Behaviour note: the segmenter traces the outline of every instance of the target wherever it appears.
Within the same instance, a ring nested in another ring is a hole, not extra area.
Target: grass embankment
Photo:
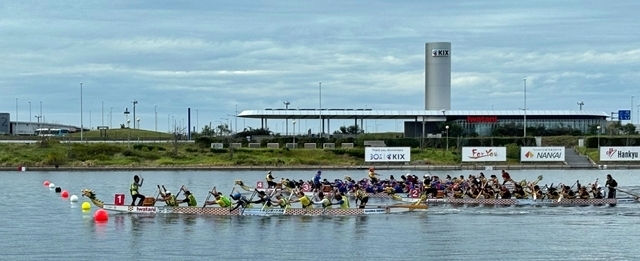
[[[130,138],[132,140],[168,140],[173,139],[173,135],[168,133],[158,132],[146,130],[138,129],[108,129],[110,130],[105,130],[103,134],[98,130],[84,131],[82,134],[83,138],[89,140],[101,140],[105,139],[112,140],[126,140]],[[81,135],[80,131],[75,133],[69,134],[69,138],[74,140],[76,139],[80,140]]]
[[[177,155],[173,143],[164,143],[146,144],[138,143],[124,144],[102,143],[62,143],[53,140],[29,144],[0,144],[0,166],[10,167],[17,166],[72,166],[76,167],[105,166],[130,166],[145,167],[168,166],[278,166],[322,165],[355,166],[364,164],[364,148],[323,150],[321,149],[250,149],[246,148],[234,149],[232,154],[228,149],[217,150],[199,147],[195,144],[178,144]],[[440,150],[426,149],[424,151],[412,150],[412,164],[435,164],[442,165],[457,164],[459,158],[456,154]]]
[[[599,162],[599,154],[598,149],[594,148],[577,147],[576,149],[579,154],[584,155],[585,155],[593,161],[595,162]]]

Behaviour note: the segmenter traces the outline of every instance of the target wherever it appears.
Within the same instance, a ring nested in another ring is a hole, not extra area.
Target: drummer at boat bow
[[[197,202],[195,198],[191,192],[183,185],[181,188],[182,191],[184,191],[185,197],[183,200],[178,201],[178,204],[187,203],[188,203],[188,206],[192,207],[197,206]]]
[[[275,177],[272,176],[272,172],[270,171],[269,171],[266,176],[267,186],[267,188],[275,188],[277,184],[278,183],[274,182]]]
[[[359,185],[355,185],[354,187],[355,191],[356,203],[357,204],[359,199],[360,203],[359,208],[365,208],[365,207],[368,202],[369,198],[368,194],[364,191],[363,191]]]
[[[137,203],[138,206],[142,206],[143,202],[144,202],[145,196],[139,193],[139,187],[141,187],[143,183],[144,179],[141,179],[138,175],[134,175],[133,181],[130,186],[130,193],[132,197],[132,201],[131,206],[132,206],[136,205],[135,203],[136,199],[140,199],[138,205]]]
[[[611,174],[607,174],[606,179],[607,179],[605,185],[608,189],[609,190],[608,193],[607,198],[616,198],[616,189],[618,185],[618,184],[615,179],[612,178]]]

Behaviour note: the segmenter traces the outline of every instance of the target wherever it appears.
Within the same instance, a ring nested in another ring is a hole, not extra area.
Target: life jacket
[[[131,183],[130,187],[130,191],[131,195],[137,195],[138,193],[138,184],[136,182],[132,182],[134,183]]]
[[[197,203],[195,197],[191,194],[188,195],[190,196],[186,197],[189,199],[188,206],[194,207],[192,206],[197,206]]]
[[[303,208],[312,208],[312,202],[308,196],[306,195],[305,195],[299,199],[301,203]]]
[[[323,208],[326,208],[324,209],[329,208],[330,210],[331,206],[331,201],[328,199],[326,198],[322,200],[322,204]]]
[[[279,200],[279,205],[281,208],[285,208],[290,205],[290,204],[286,198],[282,197],[280,201]]]
[[[227,207],[231,205],[231,203],[230,199],[224,196],[222,196],[220,197],[222,201],[223,201],[225,205],[224,207]]]
[[[350,208],[350,207],[349,201],[346,196],[344,197],[342,197],[342,199],[343,203],[339,205],[341,209],[346,209]]]
[[[167,206],[173,206],[171,207],[177,206],[176,197],[174,195],[170,195],[168,199],[165,199],[165,202]]]

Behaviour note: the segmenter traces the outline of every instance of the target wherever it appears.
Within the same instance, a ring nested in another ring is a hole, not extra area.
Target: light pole
[[[637,112],[637,118],[638,118],[637,122],[640,123],[640,103],[636,106],[638,107]]]
[[[38,122],[40,123],[40,119],[42,116],[42,101],[40,101],[40,113],[38,118]]]
[[[236,103],[235,108],[235,116],[234,114],[235,122],[235,133],[237,134],[238,125],[237,118],[238,113],[237,106],[238,106]]]
[[[167,127],[168,133],[171,133],[170,122],[170,118],[171,114],[168,114],[167,117]]]
[[[580,111],[582,110],[582,105],[583,107],[584,103],[585,102],[581,101],[576,103],[578,104],[576,105],[579,105]]]
[[[199,110],[196,110],[196,130],[199,130]]]
[[[89,120],[90,126],[90,131],[92,128],[92,110],[91,109],[89,110],[90,116]]]
[[[598,158],[600,155],[600,132],[601,126],[599,125],[595,128],[597,128],[597,137],[598,147],[597,145],[598,151]]]
[[[136,117],[136,104],[139,102],[134,99],[132,102],[133,104],[133,118],[135,121]],[[136,124],[134,120],[134,129],[136,129]]]
[[[31,119],[32,113],[31,107],[31,103],[30,101],[28,102],[29,106],[29,122],[30,124],[28,125],[31,125],[32,119],[31,121],[32,117]]]
[[[292,135],[293,137],[293,143],[294,148],[298,148],[297,147],[295,140],[295,128],[296,120],[294,120],[292,121],[293,127],[293,131],[292,129],[293,135]]]
[[[235,125],[236,124],[235,126],[231,126],[230,129],[231,130],[235,133],[237,134],[237,119],[236,117],[236,121]],[[227,116],[231,116],[230,117],[232,116],[235,117],[236,115],[227,114]],[[232,130],[235,129],[235,131]]]
[[[109,129],[112,129],[112,113],[113,107],[110,107],[109,118]]]
[[[526,117],[527,115],[526,109],[527,111],[526,98],[526,78],[523,79],[524,85],[524,119],[524,138],[526,138],[526,134],[527,130],[526,131],[527,125]]]
[[[127,128],[129,128],[129,125],[130,121],[128,117],[130,113],[128,110],[128,108],[125,108],[124,115],[126,116]]]
[[[449,135],[448,133],[449,129],[449,125],[447,125],[445,126],[446,132],[446,148],[447,152],[449,149],[449,145],[448,141]]]
[[[83,108],[83,101],[82,88],[83,84],[84,83],[80,82],[80,98],[81,122],[81,141],[83,141]]]
[[[319,113],[320,127],[322,130],[320,132],[320,138],[322,138],[322,134],[324,130],[323,126],[322,114],[321,97],[321,80],[319,83]]]
[[[288,135],[288,117],[285,121],[286,128],[285,131],[285,135]],[[289,111],[288,110],[288,106],[290,105],[290,102],[286,101],[282,103],[285,105],[285,110]]]
[[[155,128],[156,133],[157,131],[157,106],[154,106],[154,114]]]
[[[633,101],[635,96],[631,96],[631,105],[630,116],[630,120],[633,125],[633,119],[632,115],[633,107]]]
[[[101,126],[104,126],[104,101],[101,101]]]
[[[136,121],[139,129],[139,126],[140,118],[137,118]]]

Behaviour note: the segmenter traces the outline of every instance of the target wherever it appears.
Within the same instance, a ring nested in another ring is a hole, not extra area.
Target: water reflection
[[[198,217],[194,215],[185,215],[187,216],[183,216],[183,227],[185,232],[190,234],[191,233],[193,232],[193,229],[197,222],[197,219]]]
[[[366,237],[367,233],[367,223],[369,219],[369,217],[365,215],[361,216],[356,216],[355,225],[355,229],[353,235],[356,239],[363,239]]]

